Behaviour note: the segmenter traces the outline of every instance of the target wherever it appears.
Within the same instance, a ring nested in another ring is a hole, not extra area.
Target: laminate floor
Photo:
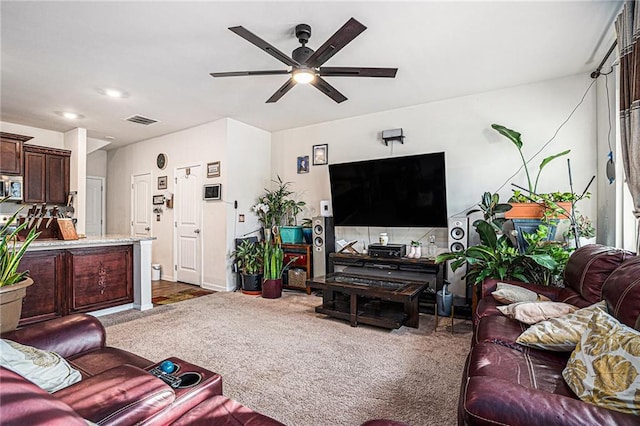
[[[152,301],[155,306],[160,305],[176,303],[181,301],[216,293],[213,291],[203,289],[199,286],[190,284],[160,280],[152,282]]]

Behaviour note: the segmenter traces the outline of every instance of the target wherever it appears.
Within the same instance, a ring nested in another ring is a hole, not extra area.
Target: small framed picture
[[[299,174],[308,173],[309,171],[309,156],[300,156],[298,157],[297,158],[297,173]]]
[[[167,176],[161,176],[159,177],[158,178],[157,189],[159,190],[163,189],[167,189]]]
[[[162,205],[164,202],[164,196],[162,195],[156,195],[154,196],[153,197],[153,205]]]
[[[203,199],[207,201],[214,200],[221,200],[221,184],[209,184],[203,186]]]
[[[208,163],[207,166],[207,178],[218,177],[220,177],[220,161],[215,161],[217,162]]]
[[[319,145],[313,145],[313,165],[324,165],[328,164],[328,144],[323,144]]]

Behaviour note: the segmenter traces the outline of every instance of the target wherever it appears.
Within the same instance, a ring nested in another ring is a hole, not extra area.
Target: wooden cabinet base
[[[131,245],[84,248],[59,250],[28,251],[23,258],[20,267],[20,271],[29,270],[34,283],[27,291],[24,301],[20,325],[30,324],[78,312],[88,312],[133,302],[133,249]]]

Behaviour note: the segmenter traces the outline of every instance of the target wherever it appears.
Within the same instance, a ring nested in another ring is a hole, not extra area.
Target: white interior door
[[[86,211],[85,234],[91,236],[95,236],[104,234],[104,178],[98,177],[86,177]]]
[[[131,234],[134,236],[151,236],[151,230],[152,196],[151,173],[132,175],[132,183],[131,212],[132,216],[131,223]]]
[[[177,281],[199,285],[201,285],[201,252],[202,248],[201,227],[201,193],[202,189],[201,166],[195,166],[176,169],[174,206],[176,221],[177,258],[176,271]]]

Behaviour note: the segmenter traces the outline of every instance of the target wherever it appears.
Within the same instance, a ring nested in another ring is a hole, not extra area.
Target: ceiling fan
[[[321,77],[379,77],[394,78],[398,68],[329,67],[321,67],[324,63],[364,31],[366,27],[355,19],[351,18],[332,36],[318,49],[314,51],[306,46],[311,35],[311,27],[305,23],[295,26],[295,34],[302,46],[293,50],[291,57],[282,52],[267,42],[241,26],[229,27],[230,30],[290,67],[288,70],[272,70],[225,72],[209,73],[213,77],[247,76],[254,75],[271,75],[290,74],[290,79],[274,93],[266,102],[272,103],[277,101],[298,83],[312,85],[338,103],[345,101],[346,97]]]

